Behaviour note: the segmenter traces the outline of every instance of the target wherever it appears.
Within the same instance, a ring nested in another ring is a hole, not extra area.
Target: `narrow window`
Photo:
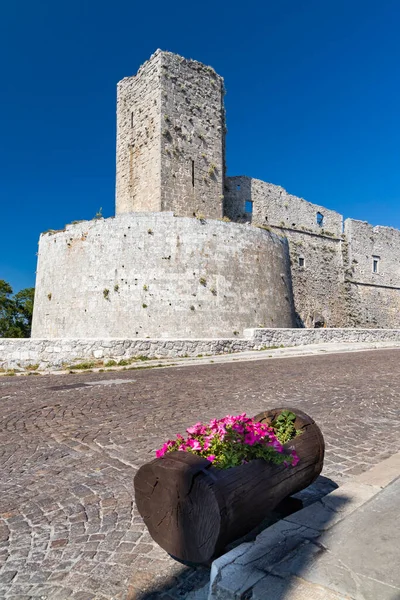
[[[248,213],[252,214],[253,212],[253,202],[249,200],[246,200],[245,203],[245,212]]]
[[[131,128],[133,128],[134,119],[134,115],[132,111],[131,116]]]
[[[240,184],[237,184],[237,190],[240,190],[241,188]]]
[[[322,226],[323,224],[324,217],[321,212],[317,212],[316,217],[316,221],[319,226]]]
[[[194,160],[192,160],[191,163],[192,182],[192,187],[196,186],[195,185],[195,171]]]
[[[373,263],[372,267],[373,273],[379,273],[379,264],[380,258],[377,256],[373,256]]]
[[[305,261],[304,257],[302,257],[300,256],[298,260],[299,264],[299,267],[304,267],[305,263]]]

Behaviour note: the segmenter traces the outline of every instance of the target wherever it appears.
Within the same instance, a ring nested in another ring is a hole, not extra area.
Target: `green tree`
[[[34,288],[27,288],[22,290],[13,296],[13,290],[9,283],[0,279],[0,337],[14,337],[18,338],[30,336],[32,319],[34,295]]]

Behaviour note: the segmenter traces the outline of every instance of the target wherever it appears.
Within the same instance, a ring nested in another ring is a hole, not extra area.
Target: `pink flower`
[[[186,429],[187,433],[189,433],[191,435],[204,435],[206,432],[206,427],[201,424],[203,423],[198,422],[193,426]]]
[[[281,455],[276,463],[297,466],[299,458],[294,450],[293,445],[289,450],[293,450],[290,456],[283,454],[284,448],[276,436],[275,430],[266,424],[254,421],[244,413],[236,416],[228,415],[221,419],[214,419],[208,424],[197,423],[191,427],[187,428],[187,439],[177,433],[175,440],[168,440],[156,453],[156,458],[162,458],[166,453],[171,451],[192,452],[201,456],[213,451],[221,452],[221,465],[215,455],[211,454],[207,458],[212,464],[215,460],[217,466],[229,466],[240,463],[245,464],[250,461],[256,456],[264,456],[267,461],[272,449]],[[234,458],[241,458],[235,464]],[[233,459],[228,455],[233,452]],[[257,449],[252,448],[257,443]]]
[[[282,453],[283,451],[283,446],[277,439],[277,438],[271,436],[268,445],[273,447],[277,452]]]
[[[294,449],[291,453],[292,457],[292,465],[293,467],[297,465],[300,459]]]
[[[233,430],[238,433],[244,433],[244,429],[243,425],[239,423],[235,423],[232,427],[232,431]]]
[[[188,446],[194,450],[202,450],[202,447],[199,441],[198,440],[190,439],[187,444]]]
[[[246,434],[244,439],[244,443],[251,446],[255,444],[259,440],[258,436],[254,435],[254,433],[252,432],[250,432]]]
[[[213,431],[217,431],[218,427],[218,421],[215,419],[214,419],[210,421],[209,426],[212,432]]]
[[[156,451],[156,457],[159,458],[163,457],[168,450],[168,445],[166,444],[164,444],[161,449],[157,450]]]

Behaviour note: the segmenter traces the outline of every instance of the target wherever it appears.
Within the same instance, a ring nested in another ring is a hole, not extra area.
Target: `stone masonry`
[[[343,217],[338,213],[289,194],[281,187],[245,176],[238,176],[225,179],[224,212],[232,221],[251,224],[284,235],[288,239],[291,259],[291,275],[298,326],[356,327],[387,328],[399,327],[400,322],[400,231],[389,227],[373,226],[365,222],[347,219],[343,223]]]
[[[172,211],[178,216],[189,216],[202,215],[211,218],[222,218],[222,202],[223,196],[225,117],[223,105],[223,80],[213,69],[201,63],[158,50],[140,70],[136,76],[123,79],[118,85],[117,122],[117,177],[116,212]]]
[[[117,88],[117,139],[116,158],[116,212],[127,212],[156,211],[160,210],[161,163],[160,155],[161,109],[161,92],[159,84],[159,80],[161,69],[161,54],[158,53],[140,69],[136,77],[128,77],[119,82]]]
[[[344,295],[344,281],[342,247],[343,220],[341,215],[335,212],[313,204],[287,193],[283,188],[250,177],[229,177],[225,185],[225,212],[232,221],[247,222],[251,221],[253,225],[283,234],[288,239],[291,258],[291,272],[295,304],[299,326],[313,327],[319,322],[330,327],[339,327],[347,325]],[[246,201],[251,203],[252,212],[246,212]],[[316,214],[322,215],[322,225],[317,224]]]
[[[400,344],[400,330],[387,329],[317,328],[272,328],[268,329],[245,329],[243,338],[159,339],[129,339],[125,337],[118,339],[38,339],[32,338],[0,339],[0,374],[6,374],[10,371],[34,373],[39,370],[54,371],[72,368],[76,365],[86,363],[86,368],[108,366],[110,360],[117,364],[125,364],[137,363],[146,368],[155,364],[141,363],[145,359],[171,359],[193,357],[204,357],[208,355],[222,355],[252,351],[260,351],[270,349],[313,346],[321,344],[365,344],[396,347]]]
[[[37,282],[32,337],[71,338],[176,338],[205,337],[233,337],[241,335],[244,329],[252,326],[293,327],[294,319],[288,247],[286,240],[271,232],[222,221],[175,217],[170,212],[118,214],[115,218],[86,221],[69,226],[62,232],[45,234],[40,239]]]
[[[121,338],[200,338],[241,336],[246,327],[400,328],[400,231],[349,219],[343,222],[343,215],[290,194],[280,187],[251,177],[225,177],[225,121],[223,80],[210,66],[158,49],[136,74],[118,83],[117,133],[116,218],[67,226],[65,230],[44,235],[40,241],[32,335],[37,338]]]

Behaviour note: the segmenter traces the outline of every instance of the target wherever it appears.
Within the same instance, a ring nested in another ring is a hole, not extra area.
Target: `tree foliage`
[[[30,337],[34,297],[34,288],[26,288],[13,295],[12,287],[5,280],[0,280],[0,337],[15,338]]]

